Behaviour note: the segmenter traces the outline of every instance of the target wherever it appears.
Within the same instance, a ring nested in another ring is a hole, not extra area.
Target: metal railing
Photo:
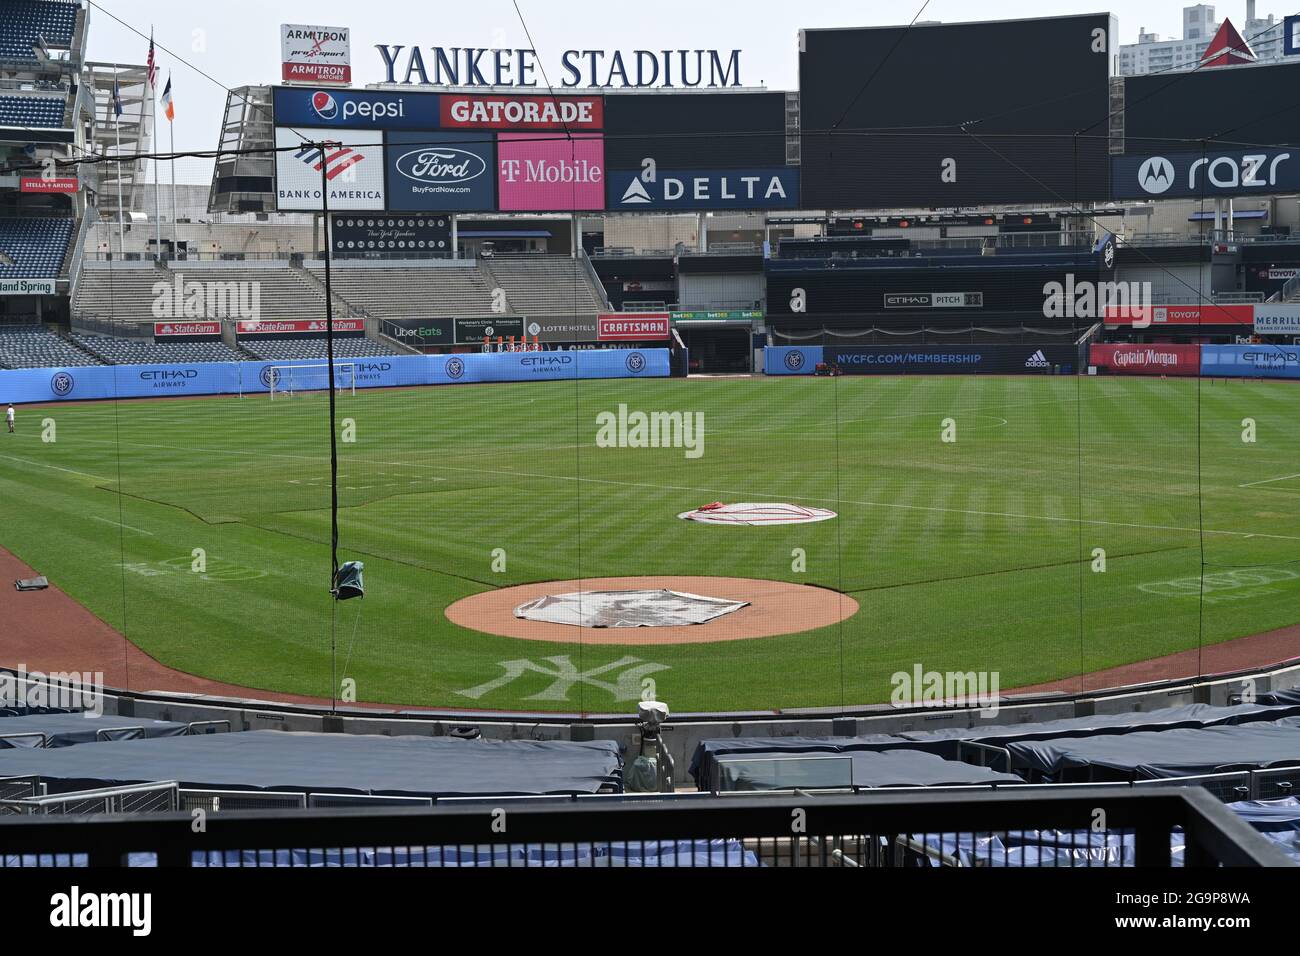
[[[1289,866],[1288,857],[1206,792],[1198,788],[1130,790],[1082,787],[1068,792],[1019,792],[1014,787],[985,793],[926,790],[837,796],[792,795],[689,800],[519,801],[510,806],[508,833],[499,832],[500,812],[494,801],[422,808],[393,807],[324,809],[312,813],[234,810],[222,813],[222,824],[194,830],[189,812],[88,816],[0,816],[0,857],[18,864],[71,854],[94,866],[126,866],[132,853],[145,853],[162,866],[210,865],[214,859],[245,865],[310,865],[313,848],[326,847],[344,865],[381,861],[406,865],[528,866],[543,863],[589,866],[633,865],[650,857],[702,866],[883,866],[884,849],[910,834],[941,834],[957,843],[992,834],[1037,832],[1043,850],[1068,850],[1079,835],[1122,845],[1122,865],[1170,867],[1175,839],[1181,839],[1184,866]],[[1069,865],[1108,865],[1086,855],[1069,858]],[[791,820],[798,816],[803,831],[792,834]],[[1098,818],[1107,821],[1103,832],[1093,830]]]
[[[146,814],[178,811],[180,807],[178,783],[162,782],[22,797],[15,799],[0,800],[0,814],[23,816],[74,816],[120,814]]]

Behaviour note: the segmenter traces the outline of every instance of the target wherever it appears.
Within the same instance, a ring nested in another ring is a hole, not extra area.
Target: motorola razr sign
[[[1300,155],[1279,149],[1258,148],[1238,151],[1214,149],[1204,151],[1130,155],[1112,158],[1112,197],[1116,199],[1155,199],[1261,195],[1300,191]]]

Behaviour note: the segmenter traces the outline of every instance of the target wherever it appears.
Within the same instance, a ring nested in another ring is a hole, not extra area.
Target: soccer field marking
[[[10,455],[0,455],[0,458],[6,459],[29,465],[50,469],[106,482],[111,481],[111,479],[85,472]]]
[[[664,491],[680,491],[711,495],[733,496],[742,499],[757,496],[774,500],[796,500],[855,505],[867,507],[926,512],[940,512],[963,515],[1135,529],[1233,536],[1246,538],[1257,537],[1277,540],[1300,541],[1300,536],[1269,533],[1110,521],[1106,520],[967,509],[938,508],[929,506],[788,494],[784,492],[775,492],[668,485],[586,477],[461,467],[445,464],[429,465],[400,461],[378,461],[371,464],[416,470],[437,469],[518,478],[589,483]],[[157,449],[182,450],[206,453],[325,462],[327,458],[266,452],[165,445],[104,439],[99,441]]]
[[[148,536],[154,536],[153,532],[127,525],[114,520],[96,516],[89,516],[94,520],[140,534]]]
[[[1300,478],[1300,473],[1297,473],[1274,478],[1240,484],[1236,487],[1244,488],[1276,482]]]

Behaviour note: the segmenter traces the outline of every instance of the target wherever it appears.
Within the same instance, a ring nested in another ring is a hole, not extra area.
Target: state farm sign
[[[160,322],[154,324],[154,338],[181,337],[219,336],[221,332],[221,324],[218,320],[208,322]]]
[[[598,130],[603,127],[603,99],[599,97],[566,98],[534,96],[526,97],[498,96],[444,95],[441,100],[441,128],[483,129]]]
[[[597,337],[599,341],[613,341],[636,342],[669,339],[671,332],[671,320],[668,313],[608,313],[598,315],[597,326]]]
[[[324,320],[247,320],[238,322],[236,326],[238,335],[323,335],[326,331],[326,324]],[[365,333],[364,319],[335,319],[332,323],[334,333]]]

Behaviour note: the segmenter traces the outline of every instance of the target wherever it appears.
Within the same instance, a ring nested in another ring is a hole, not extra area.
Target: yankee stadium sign
[[[740,87],[740,50],[650,50],[616,51],[570,49],[561,54],[558,74],[562,88]],[[382,59],[387,83],[438,86],[491,87],[543,87],[536,54],[533,49],[433,47],[375,44]]]

